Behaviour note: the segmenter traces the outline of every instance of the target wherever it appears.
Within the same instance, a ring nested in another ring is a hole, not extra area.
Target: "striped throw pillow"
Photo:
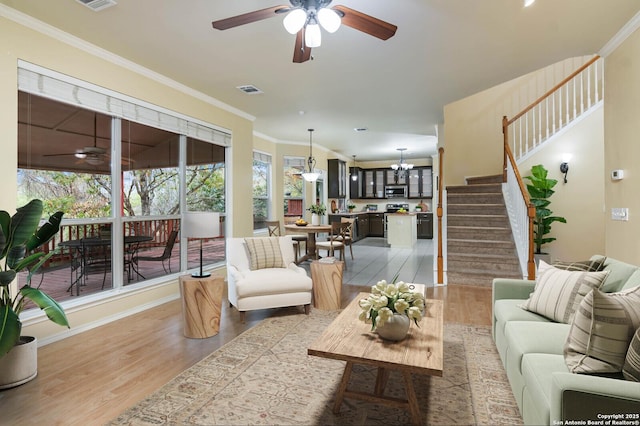
[[[635,333],[628,350],[626,356],[625,362],[622,371],[623,375],[627,380],[640,382],[640,328],[638,328]]]
[[[524,309],[538,314],[557,322],[570,323],[576,309],[586,294],[593,289],[600,287],[608,275],[608,271],[594,272],[568,271],[556,268],[540,260],[534,290],[527,300],[520,306]]]
[[[279,238],[275,237],[259,237],[255,238],[244,238],[249,255],[250,270],[255,270],[269,268],[280,268],[284,267],[283,257],[280,248]]]
[[[640,286],[623,292],[613,293],[604,293],[596,289],[589,293],[583,300],[577,310],[564,348],[565,363],[572,373],[621,373],[626,355],[635,330],[640,328]]]
[[[570,271],[576,271],[595,272],[602,271],[605,266],[606,257],[600,257],[600,258],[591,260],[579,261],[572,262],[558,261],[554,262],[553,266],[559,269]]]

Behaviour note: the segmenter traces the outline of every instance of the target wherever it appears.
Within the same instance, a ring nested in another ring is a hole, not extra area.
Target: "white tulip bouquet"
[[[420,293],[411,291],[409,285],[401,281],[396,284],[394,279],[392,283],[382,280],[372,287],[371,294],[365,299],[359,300],[359,305],[362,310],[359,316],[359,319],[372,325],[371,331],[375,331],[376,328],[381,326],[391,318],[396,313],[406,315],[419,327],[418,323],[422,318],[424,310],[424,295]]]

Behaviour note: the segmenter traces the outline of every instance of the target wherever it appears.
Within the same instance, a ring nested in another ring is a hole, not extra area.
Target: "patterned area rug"
[[[366,402],[345,399],[339,414],[332,413],[333,403],[345,362],[306,355],[306,349],[338,314],[313,309],[310,315],[298,314],[266,319],[175,378],[144,400],[124,412],[109,424],[114,425],[311,425],[390,425],[409,424],[411,419],[407,411]],[[442,377],[414,375],[414,383],[425,425],[475,425],[522,424],[518,409],[491,337],[490,328],[446,323],[444,329],[445,369]],[[366,366],[354,366],[350,389],[373,389],[377,370]],[[391,373],[385,394],[405,398],[401,376]]]

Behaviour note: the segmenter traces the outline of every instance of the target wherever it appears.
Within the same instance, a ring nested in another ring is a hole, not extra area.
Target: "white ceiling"
[[[117,0],[117,6],[96,12],[74,0],[0,0],[4,4],[217,99],[254,117],[254,130],[278,141],[308,143],[308,128],[315,128],[313,142],[348,157],[356,154],[359,161],[397,159],[399,147],[406,147],[405,159],[425,158],[435,151],[436,126],[443,121],[443,105],[566,58],[595,54],[640,10],[640,0],[537,0],[533,6],[524,9],[522,0],[334,0],[333,5],[344,5],[399,26],[396,35],[386,42],[344,26],[333,34],[322,33],[322,46],[311,51],[314,60],[299,64],[291,62],[295,37],[284,31],[280,16],[223,31],[212,29],[212,21],[288,2],[283,0]],[[235,87],[253,84],[265,93],[248,96]],[[369,128],[366,132],[354,132],[355,127]]]

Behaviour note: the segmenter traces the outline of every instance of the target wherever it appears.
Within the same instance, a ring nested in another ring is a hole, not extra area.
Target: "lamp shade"
[[[183,236],[189,238],[212,238],[220,236],[220,214],[216,212],[187,212],[184,216],[184,222],[181,231]]]
[[[314,182],[318,180],[320,174],[315,172],[304,172],[306,173],[302,173],[302,175],[305,181],[312,182]]]

